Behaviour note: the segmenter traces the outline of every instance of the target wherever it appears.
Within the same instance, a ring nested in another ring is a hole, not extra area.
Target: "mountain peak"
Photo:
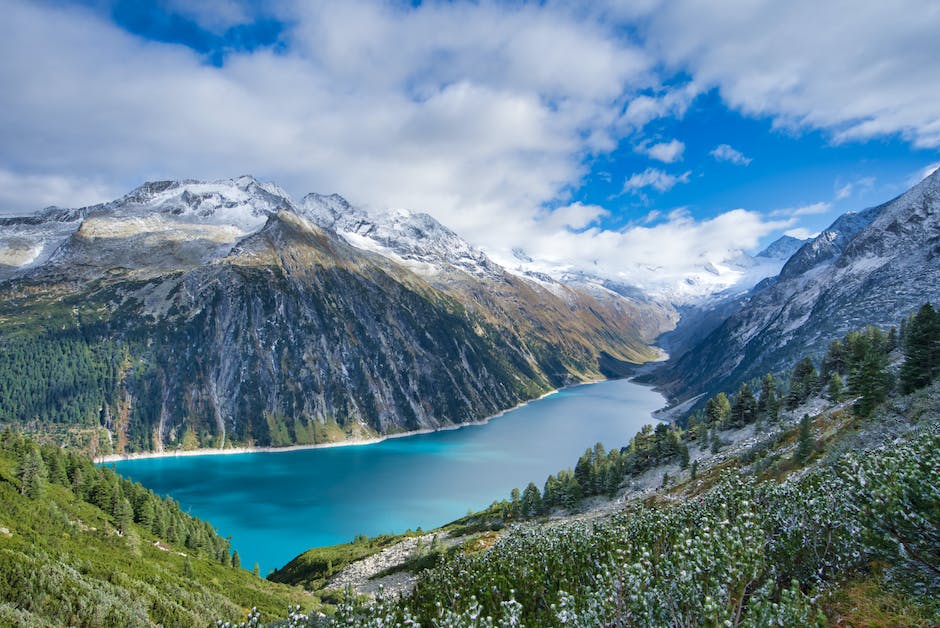
[[[480,251],[428,214],[402,209],[369,212],[364,209],[352,206],[341,196],[334,194],[327,196],[313,193],[305,196],[301,205],[302,214],[318,226],[335,232],[352,246],[385,255],[405,264],[413,270],[425,275],[438,275],[441,271],[455,270],[473,275],[497,278],[502,277],[502,269]]]
[[[769,245],[755,256],[765,258],[785,260],[792,256],[806,241],[787,235],[783,235]]]

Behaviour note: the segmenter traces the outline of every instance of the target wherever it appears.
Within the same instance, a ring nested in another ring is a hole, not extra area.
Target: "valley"
[[[890,516],[795,500],[795,512],[773,509],[844,466],[853,450],[871,451],[860,464],[909,465],[935,437],[937,314],[923,303],[935,296],[934,242],[940,174],[934,174],[894,201],[838,220],[815,239],[778,239],[750,268],[782,269],[749,290],[670,304],[602,278],[505,269],[425,213],[369,213],[336,196],[309,195],[296,204],[279,187],[246,177],[209,183],[190,181],[148,183],[113,203],[6,221],[37,254],[9,259],[0,312],[0,407],[11,457],[4,483],[19,509],[0,523],[13,540],[25,533],[36,540],[9,555],[43,565],[36,548],[59,545],[26,525],[23,515],[47,489],[58,499],[47,514],[83,538],[92,531],[112,547],[141,557],[141,539],[149,539],[148,566],[169,571],[163,584],[232,581],[240,605],[259,598],[256,621],[284,617],[272,604],[288,599],[298,625],[321,626],[407,620],[458,625],[481,613],[534,625],[591,624],[628,612],[661,613],[637,600],[609,608],[611,552],[644,552],[622,534],[667,535],[671,543],[699,537],[688,519],[736,511],[778,539],[780,518],[816,519],[800,528],[809,539],[849,524],[865,531]],[[847,613],[852,587],[888,586],[903,611],[920,622],[938,611],[904,582],[925,561],[917,558],[900,572],[866,568],[847,553],[878,559],[895,555],[865,535],[857,548],[844,538],[822,553],[821,576],[810,577],[779,554],[751,555],[734,543],[735,527],[711,549],[753,563],[760,585],[705,609],[682,597],[682,617],[741,615],[807,624]],[[0,614],[75,618],[74,599],[56,607],[9,596]],[[191,601],[167,610],[150,593],[131,617],[201,616]],[[139,572],[108,558],[124,579],[119,597],[140,589]],[[936,522],[916,488],[909,509],[929,531]],[[224,593],[208,605],[219,619],[239,618]],[[868,494],[849,480],[831,488],[835,501]],[[656,546],[680,582],[683,563],[669,544]],[[167,495],[173,523],[153,516],[154,495]],[[15,572],[16,590],[56,591]],[[531,559],[549,564],[549,581],[533,583]],[[631,584],[661,599],[661,578]],[[724,562],[710,565],[738,587],[737,572]],[[936,470],[929,465],[910,471],[927,487]],[[770,504],[768,514],[747,514],[754,501]],[[889,239],[893,257],[871,258]],[[889,442],[900,443],[900,459],[883,452]],[[59,462],[59,447],[84,455]],[[101,599],[96,604],[107,617],[119,615]],[[515,583],[509,592],[491,586],[506,579]],[[796,586],[768,573],[796,576]],[[667,361],[656,340],[675,353]],[[50,569],[73,569],[69,558]]]

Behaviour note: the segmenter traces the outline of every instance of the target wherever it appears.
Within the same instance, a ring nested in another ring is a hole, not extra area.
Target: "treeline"
[[[97,424],[103,407],[115,405],[118,387],[119,368],[126,357],[126,349],[114,342],[88,343],[77,330],[69,330],[54,337],[0,337],[0,420],[23,422]]]
[[[230,542],[219,535],[210,524],[183,512],[173,498],[162,498],[140,484],[121,477],[111,469],[96,467],[87,457],[68,452],[52,444],[40,445],[10,428],[0,433],[0,451],[10,454],[17,464],[17,474],[21,483],[20,493],[32,499],[41,499],[49,483],[60,485],[71,490],[75,496],[110,515],[115,529],[122,534],[127,532],[132,522],[149,530],[154,536],[226,565],[232,565],[238,555],[230,555]]]
[[[928,303],[886,332],[872,325],[833,341],[817,366],[809,356],[802,358],[784,378],[768,373],[758,381],[742,383],[736,394],[730,396],[721,392],[708,399],[703,408],[690,414],[682,424],[658,423],[654,428],[648,424],[632,438],[628,446],[607,452],[602,442],[585,451],[573,469],[567,469],[549,477],[541,490],[532,482],[522,491],[513,488],[509,499],[494,503],[487,512],[507,521],[544,515],[556,508],[574,510],[583,498],[602,495],[613,496],[627,478],[664,464],[677,463],[684,470],[690,466],[689,445],[694,442],[716,454],[723,445],[719,432],[755,424],[758,430],[778,424],[781,410],[794,410],[814,396],[823,395],[836,404],[851,398],[853,413],[866,417],[897,388],[905,395],[928,385],[940,374],[940,313]],[[899,350],[904,354],[898,378],[890,370],[891,353]],[[696,464],[692,463],[692,475],[696,474]]]

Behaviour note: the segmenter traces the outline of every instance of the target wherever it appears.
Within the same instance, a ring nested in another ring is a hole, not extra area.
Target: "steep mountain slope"
[[[544,275],[510,273],[487,256],[428,215],[400,210],[370,213],[351,206],[338,195],[325,196],[310,194],[303,199],[302,213],[319,226],[336,233],[352,246],[379,253],[405,265],[435,287],[457,296],[461,303],[495,325],[510,328],[526,335],[529,343],[539,343],[539,339],[549,340],[569,353],[580,354],[600,351],[610,358],[614,356],[633,362],[641,362],[657,357],[648,345],[658,334],[674,326],[675,314],[670,307],[656,302],[635,291],[627,291],[605,283],[569,276],[560,281]]]
[[[716,294],[706,299],[677,306],[680,318],[675,328],[664,333],[657,338],[656,343],[669,354],[670,360],[676,361],[723,323],[726,318],[735,312],[747,301],[748,293],[733,288]],[[806,241],[784,235],[777,239],[754,257],[762,271],[766,272],[773,268],[781,268],[789,259]],[[773,279],[763,279],[763,286]]]
[[[883,205],[839,218],[831,227],[801,247],[786,264],[777,278],[759,284],[740,308],[694,348],[654,377],[669,394],[689,397],[701,392],[711,393],[732,388],[737,383],[780,368],[799,355],[824,348],[830,340],[864,324],[890,325],[924,302],[940,299],[940,176],[936,172],[903,195]]]
[[[608,294],[596,296],[557,285],[548,287],[510,275],[428,216],[400,213],[401,220],[385,227],[381,246],[342,237],[311,222],[328,202],[354,216],[358,213],[339,197],[310,197],[299,207],[278,187],[245,177],[211,183],[189,181],[148,183],[115,202],[78,210],[67,228],[41,220],[31,234],[35,241],[64,238],[43,264],[24,264],[0,289],[0,375],[7,384],[0,392],[0,420],[106,428],[104,438],[91,434],[99,453],[131,451],[233,444],[281,445],[315,443],[441,426],[480,419],[563,384],[601,376],[601,364],[644,361],[656,355],[646,344],[668,323],[668,310]]]

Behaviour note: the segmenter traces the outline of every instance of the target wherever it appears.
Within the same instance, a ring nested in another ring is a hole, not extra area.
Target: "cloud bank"
[[[676,281],[705,263],[722,264],[775,230],[794,226],[773,216],[735,209],[701,222],[682,212],[661,213],[647,225],[601,228],[611,209],[570,202],[570,192],[582,184],[592,157],[607,154],[627,139],[650,159],[669,165],[683,160],[683,141],[636,144],[646,125],[662,117],[682,118],[698,94],[716,87],[726,104],[747,114],[771,116],[779,127],[824,129],[836,142],[900,134],[916,146],[940,147],[940,64],[936,64],[940,5],[916,2],[876,3],[749,0],[645,2],[625,7],[620,4],[427,2],[418,7],[370,0],[307,2],[282,0],[265,7],[285,26],[280,47],[231,52],[219,68],[184,46],[142,40],[81,5],[9,0],[0,29],[0,211],[33,210],[47,204],[76,205],[114,198],[146,179],[190,177],[212,179],[248,173],[277,181],[297,196],[309,191],[338,192],[362,205],[425,210],[499,258],[518,246],[559,264],[576,264],[642,280],[640,269]],[[169,2],[214,33],[255,17],[257,6],[232,0],[195,3]],[[689,180],[692,169],[673,174],[651,166],[625,179],[624,193],[661,193]],[[713,158],[747,166],[751,159],[725,143],[712,150]]]

